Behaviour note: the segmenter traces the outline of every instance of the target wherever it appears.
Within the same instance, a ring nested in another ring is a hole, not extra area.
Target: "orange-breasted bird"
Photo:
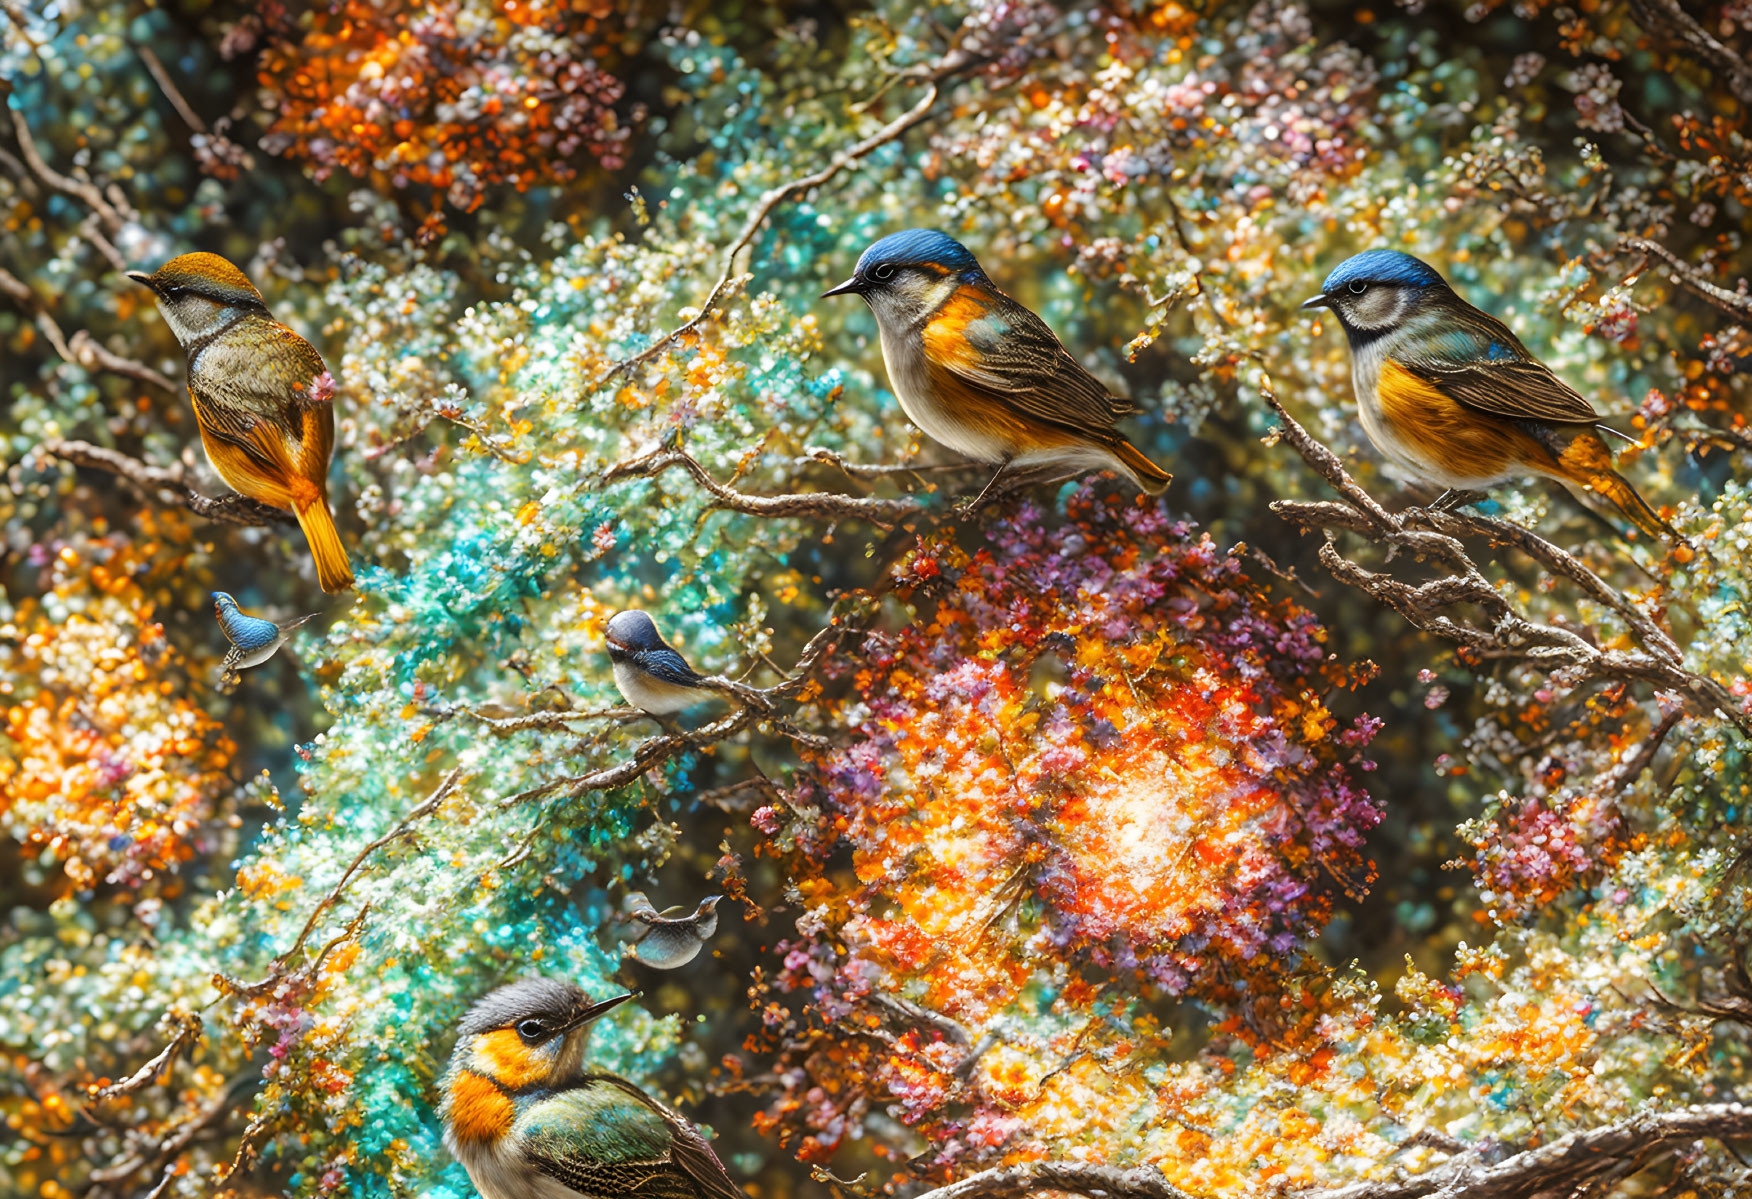
[[[188,386],[207,457],[226,484],[247,498],[294,513],[311,548],[322,590],[333,593],[352,586],[354,579],[328,504],[326,476],[334,438],[332,400],[312,393],[312,383],[328,372],[318,350],[296,333],[271,317],[260,293],[236,266],[216,254],[191,252],[173,259],[153,273],[131,272],[128,277],[152,289],[161,313],[186,352]]]
[[[1604,425],[1594,406],[1539,361],[1505,324],[1462,300],[1436,270],[1421,260],[1399,251],[1376,249],[1356,255],[1332,270],[1320,293],[1301,307],[1332,309],[1348,337],[1361,424],[1372,442],[1384,455],[1418,479],[1457,492],[1481,490],[1530,473],[1550,478],[1578,491],[1599,496],[1650,537],[1683,540],[1616,471],[1602,431],[1624,437]]]
[[[591,1023],[633,996],[625,993],[597,1003],[572,983],[533,977],[499,988],[476,1002],[463,1019],[443,1085],[441,1109],[447,1149],[463,1164],[483,1199],[746,1199],[701,1134],[684,1118],[621,1076],[587,1071],[584,1055]]]
[[[932,439],[970,458],[999,467],[980,498],[1008,471],[1038,481],[1063,479],[1087,470],[1117,470],[1150,494],[1160,493],[1172,479],[1113,427],[1137,408],[1112,393],[1074,359],[1040,317],[999,290],[964,246],[939,231],[914,229],[886,236],[865,249],[851,278],[823,294],[862,296],[875,314],[887,371],[905,414]]]

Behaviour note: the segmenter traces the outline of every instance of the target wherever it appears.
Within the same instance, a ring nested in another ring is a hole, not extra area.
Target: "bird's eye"
[[[532,1044],[541,1040],[546,1034],[546,1028],[540,1020],[526,1019],[516,1024],[516,1030],[523,1041]]]
[[[871,278],[880,281],[885,281],[892,278],[895,273],[895,267],[890,264],[884,263],[873,267],[869,273]]]
[[[1348,291],[1354,295],[1361,295],[1367,290],[1368,286],[1367,282],[1355,281],[1348,284]]]

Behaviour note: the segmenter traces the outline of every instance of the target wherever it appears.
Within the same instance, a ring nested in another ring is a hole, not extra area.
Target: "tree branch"
[[[1684,668],[1680,649],[1665,632],[1583,563],[1529,530],[1485,517],[1417,509],[1391,515],[1350,477],[1332,452],[1313,438],[1285,409],[1267,385],[1261,392],[1282,423],[1279,432],[1345,501],[1277,501],[1270,506],[1280,515],[1306,528],[1323,530],[1327,538],[1318,555],[1334,576],[1394,609],[1417,627],[1465,647],[1473,660],[1521,661],[1549,672],[1572,672],[1580,677],[1643,681],[1685,697],[1687,703],[1706,716],[1721,716],[1752,737],[1752,721],[1720,682]],[[1567,628],[1538,623],[1516,609],[1478,568],[1458,538],[1469,533],[1515,547],[1552,572],[1565,578],[1623,620],[1644,648],[1634,651],[1602,650],[1593,641]],[[1416,586],[1348,560],[1338,552],[1334,530],[1351,530],[1394,552],[1402,549],[1450,574]],[[1466,605],[1481,609],[1487,620],[1477,624],[1452,610]]]
[[[1426,1195],[1447,1199],[1524,1199],[1537,1194],[1575,1194],[1586,1184],[1633,1169],[1655,1154],[1695,1140],[1752,1137],[1752,1110],[1734,1101],[1640,1114],[1622,1122],[1570,1133],[1491,1165],[1480,1150],[1473,1150],[1423,1174],[1391,1180],[1356,1183],[1341,1187],[1293,1192],[1295,1199],[1423,1199]]]
[[[367,859],[381,847],[407,834],[413,824],[434,812],[454,791],[462,773],[460,767],[451,770],[427,798],[411,810],[390,830],[361,849],[328,894],[313,909],[292,946],[273,960],[265,977],[256,983],[241,983],[221,975],[217,977],[227,992],[242,996],[256,996],[270,989],[289,973],[288,965],[305,947],[322,917],[337,904],[348,886]],[[302,972],[314,973],[337,944],[356,935],[369,908],[368,904],[349,924],[346,930],[326,945],[315,960]]]
[[[912,497],[891,499],[853,496],[837,493],[795,493],[769,496],[749,494],[716,481],[696,458],[680,448],[660,448],[610,466],[603,476],[604,485],[630,478],[651,478],[679,466],[713,497],[713,507],[765,517],[811,517],[835,520],[862,519],[885,529],[926,510],[927,503]]]
[[[49,440],[38,444],[42,452],[76,465],[101,470],[125,479],[150,496],[181,505],[198,515],[218,523],[249,527],[297,523],[293,514],[237,494],[211,497],[195,492],[186,482],[181,464],[174,468],[157,467],[119,452],[82,441]]]
[[[1716,73],[1742,104],[1752,105],[1752,64],[1742,55],[1717,39],[1683,9],[1678,0],[1630,0],[1629,6],[1633,17],[1644,30],[1678,43],[1703,60]]]
[[[926,81],[927,92],[914,106],[866,138],[834,156],[826,166],[766,191],[759,199],[726,254],[721,274],[699,307],[697,314],[641,351],[611,366],[590,385],[588,392],[593,393],[652,358],[699,327],[714,314],[733,283],[736,259],[750,244],[775,209],[789,199],[803,195],[831,181],[841,171],[898,138],[923,121],[937,101],[941,84],[987,60],[955,48],[935,62],[905,75]]]
[[[178,394],[180,389],[173,381],[147,364],[112,353],[85,330],[77,330],[69,339],[26,283],[0,267],[0,290],[32,316],[34,322],[46,341],[63,360],[89,370],[106,371],[150,384],[172,395]]]
[[[1660,259],[1665,264],[1670,279],[1732,316],[1742,320],[1752,319],[1752,294],[1742,290],[1730,290],[1710,280],[1697,268],[1686,262],[1666,247],[1650,239],[1630,236],[1621,243],[1624,248]]]
[[[1044,1161],[988,1170],[919,1194],[915,1199],[1005,1199],[1046,1191],[1056,1191],[1098,1199],[1190,1199],[1187,1193],[1169,1184],[1158,1170],[1148,1167],[1130,1169],[1082,1162]]]

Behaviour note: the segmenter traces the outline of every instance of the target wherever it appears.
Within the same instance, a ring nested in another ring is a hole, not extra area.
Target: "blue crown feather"
[[[923,264],[940,265],[952,271],[976,270],[980,269],[976,258],[967,248],[941,231],[926,229],[911,229],[889,235],[870,245],[860,257],[856,271],[861,275],[876,265],[885,264],[896,266]]]
[[[1396,250],[1374,249],[1357,254],[1339,265],[1328,276],[1322,286],[1322,291],[1329,294],[1354,282],[1379,283],[1417,287],[1445,284],[1445,280],[1436,270],[1416,257]]]

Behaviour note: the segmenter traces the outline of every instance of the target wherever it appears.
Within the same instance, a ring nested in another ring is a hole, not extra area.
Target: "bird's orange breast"
[[[989,304],[976,288],[963,284],[953,292],[924,325],[922,335],[928,360],[946,364],[952,363],[976,370],[980,365],[980,353],[971,343],[967,334],[968,325],[988,314]]]
[[[1556,465],[1550,453],[1541,443],[1507,419],[1469,409],[1443,392],[1439,387],[1386,358],[1380,365],[1375,396],[1381,415],[1398,442],[1415,457],[1445,472],[1449,477],[1485,479],[1500,476],[1513,464],[1537,473],[1549,473]]]
[[[464,1143],[491,1144],[508,1134],[515,1116],[513,1101],[488,1079],[464,1069],[455,1073],[450,1083],[448,1115],[451,1128],[456,1139]]]

